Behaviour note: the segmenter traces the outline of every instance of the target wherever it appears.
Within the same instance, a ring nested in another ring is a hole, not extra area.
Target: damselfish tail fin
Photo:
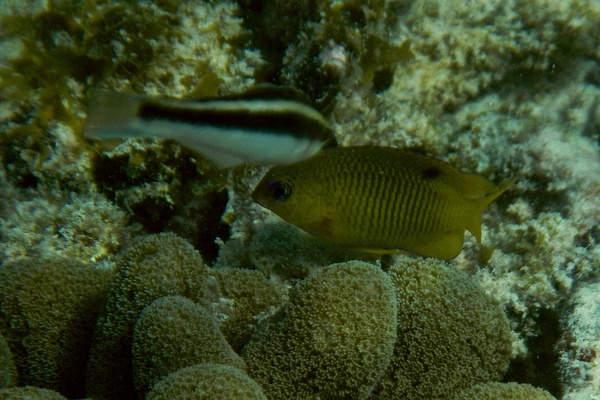
[[[88,114],[84,129],[84,136],[91,138],[98,138],[102,139],[128,137],[134,136],[128,128],[128,124],[134,120],[137,116],[138,109],[145,96],[114,92],[103,89],[93,88],[88,91]]]

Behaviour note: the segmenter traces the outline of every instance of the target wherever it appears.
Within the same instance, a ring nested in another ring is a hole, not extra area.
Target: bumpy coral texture
[[[15,365],[13,361],[12,355],[6,341],[2,335],[0,335],[0,389],[12,387],[16,385],[17,373]]]
[[[341,247],[332,246],[328,243],[302,231],[294,225],[279,222],[263,224],[260,229],[252,237],[248,247],[250,259],[253,265],[268,276],[272,274],[286,278],[305,278],[310,271],[320,266],[357,259],[366,261],[368,257],[364,253]],[[279,250],[285,245],[286,251]]]
[[[384,376],[379,383],[372,399],[441,399],[478,383],[501,379],[508,366],[511,356],[510,328],[502,309],[467,276],[447,267],[443,262],[427,259],[395,265],[389,269],[389,274],[396,287],[398,306],[398,335],[393,358]]]
[[[242,355],[248,366],[249,375],[261,385],[270,399],[302,399],[341,398],[366,399],[389,362],[396,336],[396,298],[394,288],[388,276],[377,267],[363,262],[355,261],[328,266],[314,272],[296,286],[290,294],[290,301],[259,330],[244,349]]]
[[[239,369],[232,366],[209,363],[195,365],[182,369],[167,376],[155,386],[145,399],[149,400],[267,400],[260,386]]]
[[[133,348],[134,383],[138,393],[141,397],[160,380],[165,376],[182,368],[202,363],[215,362],[244,369],[245,365],[241,359],[231,348],[219,330],[219,326],[212,312],[181,296],[168,296],[157,299],[143,310],[134,327]]]
[[[220,326],[221,331],[234,351],[239,352],[249,340],[260,317],[271,312],[282,304],[282,291],[275,285],[266,279],[263,274],[257,271],[232,268],[212,269],[211,274],[218,282],[219,301],[213,305],[213,309],[221,321]]]
[[[0,400],[67,400],[67,398],[52,390],[29,386],[25,387],[18,387],[6,389],[0,389]]]
[[[164,296],[175,295],[184,296],[197,303],[204,304],[213,294],[209,287],[208,272],[198,252],[187,242],[171,233],[163,233],[144,237],[122,252],[118,261],[113,279],[109,286],[105,307],[97,322],[87,375],[87,395],[99,399],[130,399],[135,397],[132,376],[131,348],[134,325],[142,310],[156,299]]]
[[[110,271],[91,268],[77,260],[57,258],[44,260],[27,258],[4,264],[0,270],[0,331],[9,344],[19,375],[19,385],[31,385],[55,390],[69,397],[83,397],[85,393],[83,385],[85,368],[91,344],[90,339],[94,326],[94,322],[101,308],[110,276]]]
[[[491,382],[493,383],[480,384],[462,392],[452,398],[452,400],[555,400],[555,398],[546,391],[527,384],[507,383]]]

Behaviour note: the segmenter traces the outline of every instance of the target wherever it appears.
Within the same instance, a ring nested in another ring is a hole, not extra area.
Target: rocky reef
[[[600,26],[599,0],[508,0],[449,2],[440,0],[296,1],[229,0],[216,2],[65,0],[1,1],[0,6],[0,398],[197,399],[479,399],[494,398],[587,399],[600,392],[598,287],[600,275]],[[293,86],[303,91],[330,122],[339,145],[387,145],[425,152],[497,182],[516,177],[516,183],[483,214],[483,249],[468,234],[461,255],[447,263],[403,254],[376,257],[314,239],[253,203],[249,194],[265,170],[252,165],[217,171],[205,159],[173,141],[153,139],[91,141],[83,137],[87,90],[91,87],[180,98],[198,98],[239,92],[261,82]]]

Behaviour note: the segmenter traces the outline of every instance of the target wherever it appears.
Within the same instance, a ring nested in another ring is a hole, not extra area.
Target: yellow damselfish
[[[497,186],[484,177],[464,172],[443,161],[407,150],[388,147],[358,146],[325,149],[308,159],[296,163],[272,167],[252,193],[253,200],[262,206],[268,208],[285,220],[314,235],[330,242],[373,253],[396,253],[403,250],[427,257],[450,259],[458,255],[462,248],[464,233],[468,229],[480,242],[481,238],[481,216],[483,209],[506,190],[515,180]]]

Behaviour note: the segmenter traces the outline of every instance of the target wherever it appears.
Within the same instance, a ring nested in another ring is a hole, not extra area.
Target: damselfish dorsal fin
[[[494,186],[494,190],[484,194],[480,197],[471,199],[474,206],[472,211],[468,215],[466,222],[466,229],[474,235],[479,243],[481,243],[481,215],[484,209],[505,191],[517,180],[517,178],[513,178],[504,182],[498,186]],[[494,185],[492,183],[488,181],[490,185]]]

